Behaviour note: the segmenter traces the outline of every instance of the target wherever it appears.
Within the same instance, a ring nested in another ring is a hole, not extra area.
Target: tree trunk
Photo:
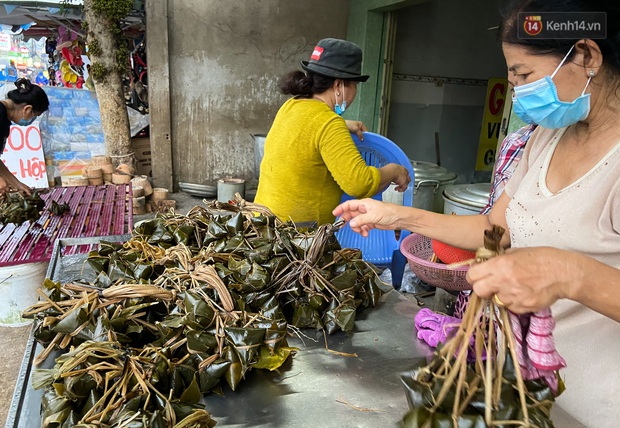
[[[113,25],[105,15],[96,12],[93,7],[93,0],[84,0],[84,12],[86,21],[88,25],[88,43],[98,48],[90,50],[91,70],[99,103],[102,126],[105,140],[106,153],[113,157],[115,165],[119,163],[126,163],[135,168],[131,145],[129,120],[124,95],[121,75],[119,70],[118,57],[118,43],[112,31]]]

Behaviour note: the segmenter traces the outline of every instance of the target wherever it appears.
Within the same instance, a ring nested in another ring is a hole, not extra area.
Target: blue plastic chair
[[[400,250],[400,243],[411,232],[402,230],[397,240],[396,231],[372,229],[366,238],[351,230],[348,224],[335,234],[342,248],[357,248],[362,251],[363,259],[378,266],[390,268],[392,275],[392,283],[395,289],[399,289],[401,285],[406,259]],[[403,206],[413,206],[414,184],[415,180],[413,168],[408,158],[402,150],[390,140],[376,133],[365,132],[363,142],[354,134],[352,134],[353,139],[368,166],[382,167],[390,163],[396,163],[404,166],[408,169],[411,181],[407,189],[403,194]],[[341,202],[352,199],[348,194],[342,196]],[[378,193],[372,198],[382,201],[382,193]]]

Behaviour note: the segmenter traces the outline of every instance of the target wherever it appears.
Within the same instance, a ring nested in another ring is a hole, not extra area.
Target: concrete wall
[[[223,176],[236,176],[250,179],[254,178],[254,143],[250,133],[267,133],[279,107],[285,98],[279,91],[277,85],[279,78],[288,71],[299,67],[299,60],[308,58],[317,40],[326,37],[346,37],[349,0],[315,0],[311,2],[282,0],[167,0],[167,21],[162,19],[162,25],[167,25],[169,36],[168,48],[172,162],[174,182],[212,183]],[[158,67],[152,61],[162,61],[154,54],[149,56],[149,69]],[[157,100],[151,99],[151,111],[158,109]],[[149,31],[157,31],[153,22]],[[153,158],[154,168],[158,158]],[[150,74],[149,79],[159,78]],[[149,47],[153,51],[158,47]]]
[[[487,29],[499,25],[500,19],[497,2],[485,0],[436,0],[398,10],[398,21],[394,67],[394,74],[436,76],[471,79],[483,79],[506,76],[506,67],[496,33]],[[470,182],[473,178],[486,90],[486,86],[474,86],[451,84],[437,86],[433,83],[394,80],[392,85],[388,134],[408,155],[411,159],[435,162],[435,132],[439,132],[442,165],[458,174],[460,182]]]

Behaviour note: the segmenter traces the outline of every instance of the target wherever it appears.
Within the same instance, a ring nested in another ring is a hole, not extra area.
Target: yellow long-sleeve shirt
[[[321,224],[333,222],[334,218],[331,212],[338,204],[344,192],[356,198],[370,197],[377,192],[380,182],[380,174],[377,168],[367,166],[354,143],[343,119],[337,115],[322,100],[291,98],[282,105],[265,140],[264,156],[261,164],[259,183],[255,201],[268,207],[281,219],[285,221],[291,219],[296,222],[317,222]]]

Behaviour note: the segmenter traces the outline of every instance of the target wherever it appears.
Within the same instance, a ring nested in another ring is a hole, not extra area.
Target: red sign
[[[493,116],[497,116],[498,114],[503,113],[504,106],[505,102],[506,92],[506,85],[502,82],[494,84],[490,91],[490,95],[487,104],[490,112]]]

